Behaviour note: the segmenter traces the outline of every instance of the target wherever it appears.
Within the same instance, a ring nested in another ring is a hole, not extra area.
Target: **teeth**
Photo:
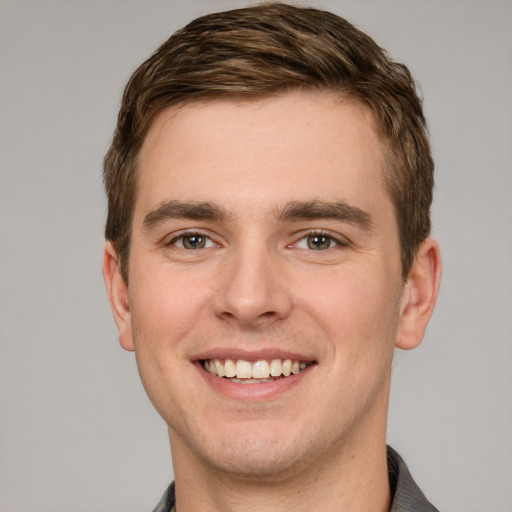
[[[270,375],[274,377],[278,377],[281,376],[282,372],[282,367],[281,360],[277,359],[275,359],[271,361],[270,366]]]
[[[221,362],[217,359],[215,359],[213,360],[216,371],[216,373],[219,377],[224,377],[226,374],[225,370],[225,366],[221,364]],[[210,362],[210,369],[211,367],[211,360]],[[215,373],[214,373],[210,371],[212,373],[215,375]]]
[[[232,359],[226,359],[225,362],[224,366],[225,372],[225,376],[229,378],[235,377],[236,373],[235,365]]]
[[[214,375],[216,375],[218,374],[215,362],[213,361],[208,362],[207,360],[206,363],[208,366],[207,368],[210,373]]]
[[[267,361],[263,360],[264,361],[258,361],[252,365],[252,378],[257,379],[266,379],[269,377],[270,371],[269,365]]]
[[[206,371],[216,376],[229,378],[234,382],[254,383],[265,382],[271,382],[272,378],[286,377],[297,374],[309,365],[305,362],[288,359],[283,360],[275,359],[270,361],[262,360],[252,362],[240,359],[235,361],[231,359],[225,359],[223,363],[220,359],[204,360],[203,365]]]
[[[242,384],[253,384],[271,382],[274,380],[270,379],[245,379],[231,378],[233,379],[228,379],[232,382]]]
[[[252,376],[252,366],[250,362],[242,360],[238,360],[236,364],[236,377],[240,379],[243,378],[251,378]]]

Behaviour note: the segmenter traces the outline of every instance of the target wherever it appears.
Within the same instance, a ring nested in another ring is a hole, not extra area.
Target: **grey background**
[[[111,136],[123,86],[134,68],[172,32],[197,15],[246,4],[232,0],[187,2],[116,0],[101,1],[0,0],[0,511],[4,512],[130,512],[151,510],[173,475],[165,426],[153,410],[138,380],[133,355],[121,351],[104,291],[100,270],[105,203],[100,176],[101,161]],[[326,1],[309,2],[342,14],[368,32],[396,58],[407,63],[422,86],[437,166],[437,193],[434,208],[434,233],[441,243],[444,260],[444,276],[438,306],[423,344],[415,351],[396,354],[388,440],[403,455],[426,494],[444,512],[512,512],[512,2],[416,0]]]

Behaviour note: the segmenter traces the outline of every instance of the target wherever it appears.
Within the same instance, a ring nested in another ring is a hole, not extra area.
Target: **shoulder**
[[[163,495],[161,499],[153,511],[154,512],[171,512],[174,506],[175,502],[175,486],[173,481],[167,489]]]
[[[393,498],[390,512],[439,512],[427,499],[413,479],[404,461],[397,452],[388,446],[387,451],[388,471],[391,490]]]

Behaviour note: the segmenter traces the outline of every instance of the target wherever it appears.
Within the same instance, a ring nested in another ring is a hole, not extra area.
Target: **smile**
[[[253,384],[271,382],[277,379],[297,374],[306,369],[310,363],[302,361],[287,359],[257,360],[253,362],[241,359],[236,360],[228,359],[206,359],[201,361],[203,368],[212,375],[225,378],[233,382],[238,383]]]

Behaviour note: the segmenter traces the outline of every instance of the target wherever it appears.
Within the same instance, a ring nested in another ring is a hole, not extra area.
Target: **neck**
[[[172,456],[175,473],[177,512],[192,512],[198,510],[205,512],[275,512],[285,510],[297,512],[316,510],[334,510],[356,512],[385,512],[389,511],[391,499],[388,479],[385,435],[370,443],[365,438],[364,449],[349,443],[338,449],[333,449],[314,460],[310,459],[301,467],[294,468],[286,474],[270,474],[258,477],[241,475],[210,466],[203,461],[195,458],[171,433]]]

